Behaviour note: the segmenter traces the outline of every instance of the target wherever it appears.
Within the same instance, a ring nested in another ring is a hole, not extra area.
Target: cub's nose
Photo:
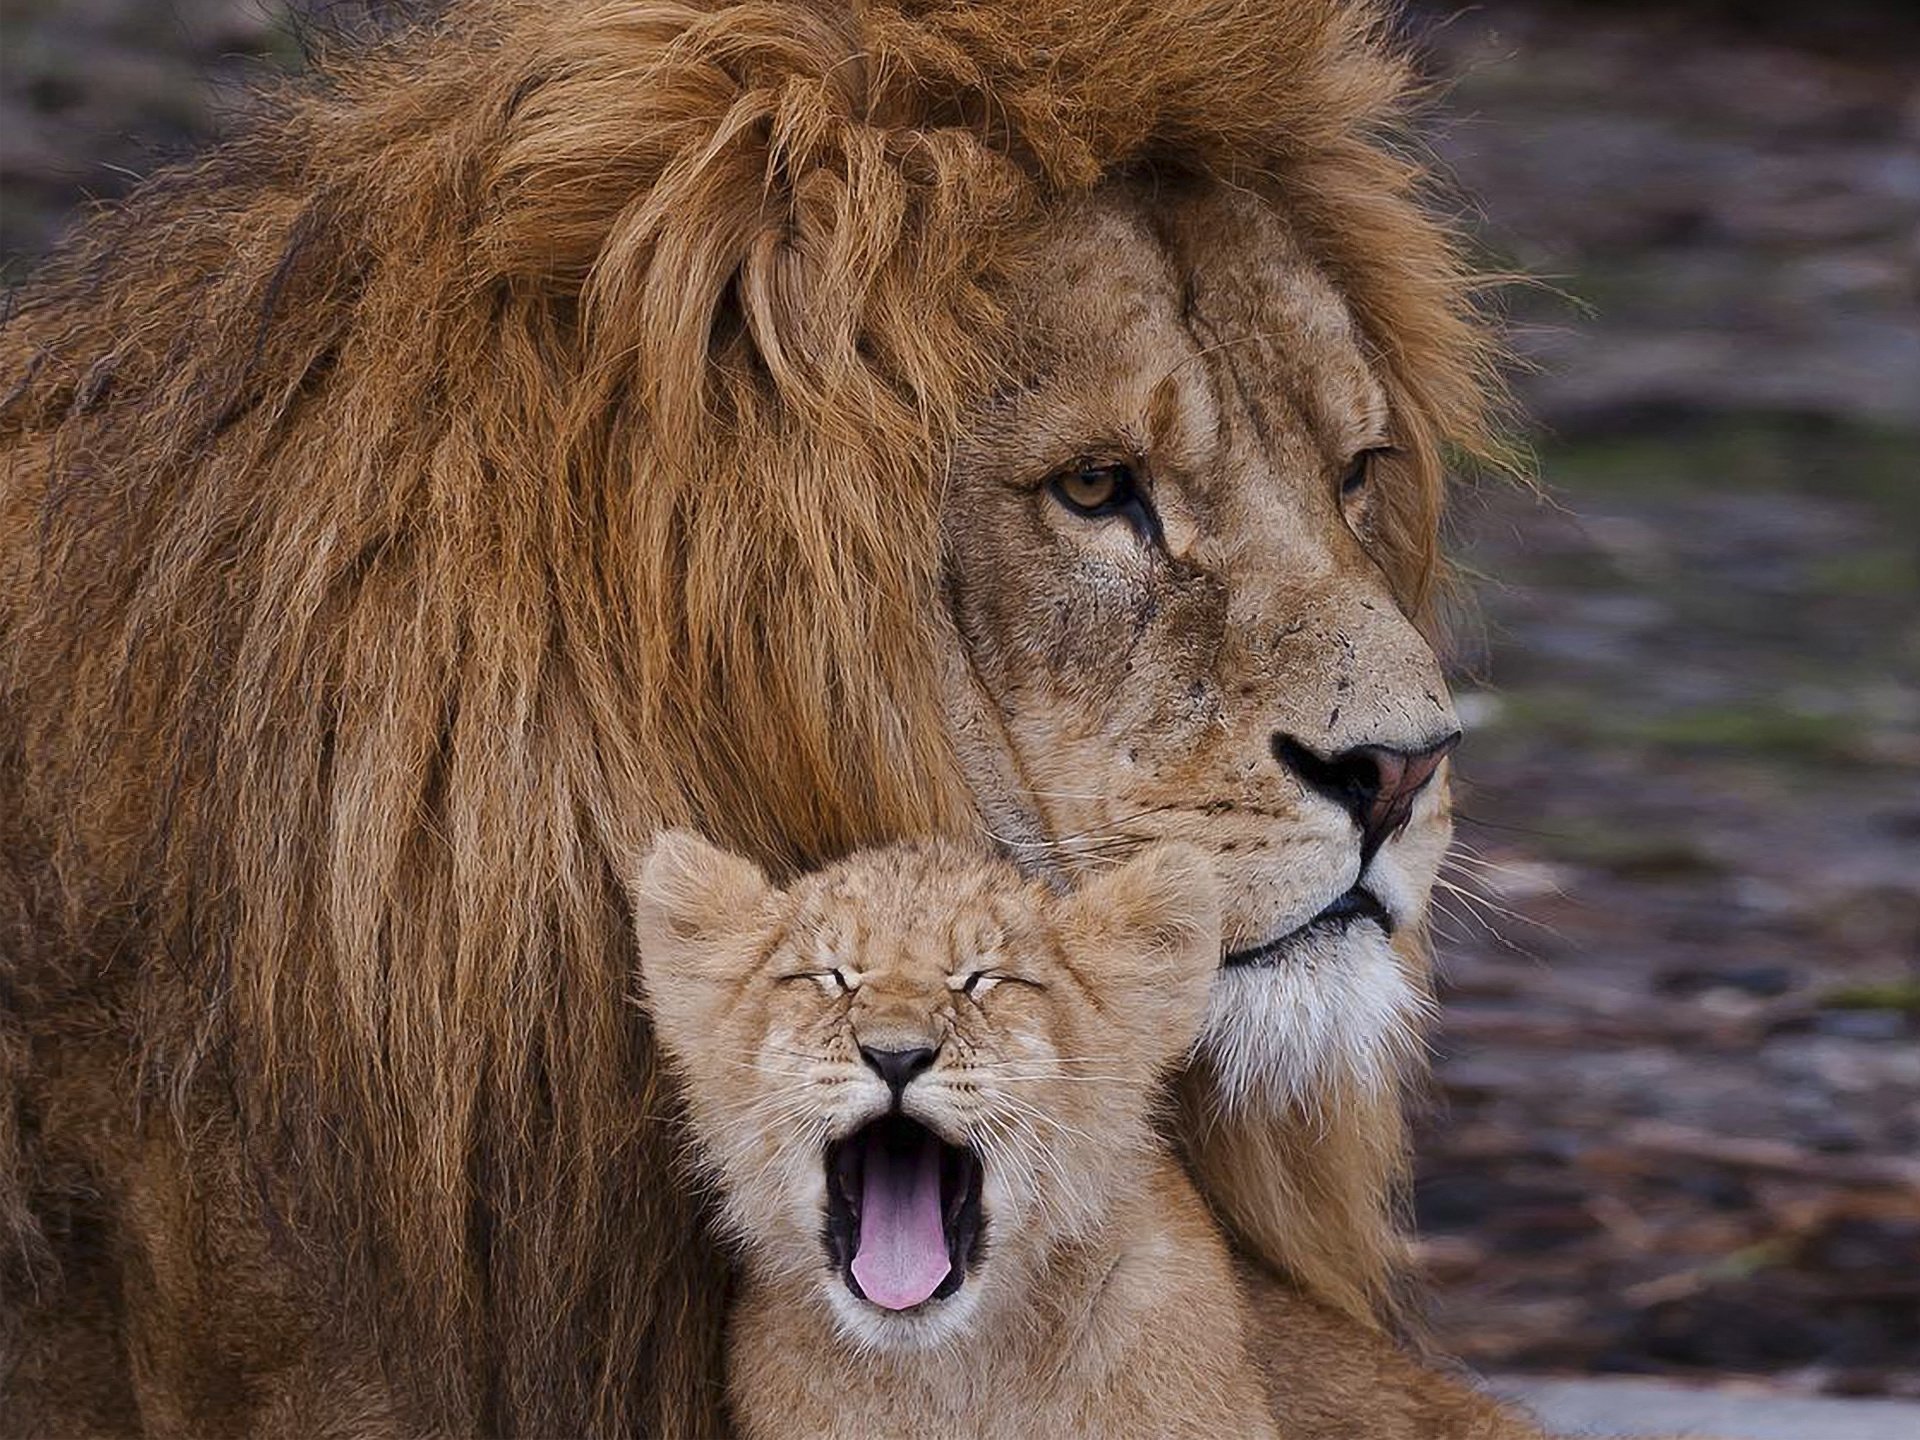
[[[888,1086],[897,1105],[907,1084],[931,1067],[936,1057],[936,1050],[931,1048],[918,1048],[898,1050],[877,1049],[861,1046],[861,1053],[867,1064],[881,1076]]]
[[[1347,809],[1360,829],[1363,867],[1386,841],[1406,825],[1417,797],[1462,738],[1457,730],[1437,742],[1414,749],[1364,744],[1326,758],[1289,735],[1276,736],[1272,745],[1277,758],[1307,787]]]

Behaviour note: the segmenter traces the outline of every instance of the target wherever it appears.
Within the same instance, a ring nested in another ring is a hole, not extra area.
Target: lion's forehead
[[[1019,283],[1014,306],[1030,353],[1025,382],[984,409],[982,441],[996,447],[996,462],[1030,468],[1057,465],[1090,438],[1134,440],[1195,477],[1235,478],[1234,433],[1225,412],[1250,410],[1260,447],[1335,459],[1380,441],[1389,425],[1388,402],[1341,290],[1297,241],[1287,220],[1264,201],[1226,189],[1196,190],[1169,199],[1116,185],[1062,218]],[[1267,465],[1297,463],[1301,454],[1265,455]]]

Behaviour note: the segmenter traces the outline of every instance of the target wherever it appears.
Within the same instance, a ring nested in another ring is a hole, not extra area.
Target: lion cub
[[[1174,847],[1153,851],[1062,898],[1005,865],[938,843],[867,852],[776,890],[751,863],[679,831],[662,836],[632,883],[644,992],[660,1042],[682,1078],[696,1140],[745,1259],[729,1344],[729,1402],[744,1437],[1007,1437],[1275,1437],[1246,1336],[1246,1314],[1226,1247],[1182,1170],[1155,1140],[1149,1119],[1159,1079],[1195,1039],[1219,951],[1217,897],[1205,858]]]

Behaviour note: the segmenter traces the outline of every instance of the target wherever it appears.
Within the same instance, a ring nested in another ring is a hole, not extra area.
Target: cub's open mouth
[[[956,1293],[976,1260],[981,1236],[982,1165],[971,1150],[945,1143],[928,1128],[900,1115],[889,1115],[832,1144],[826,1153],[827,1246],[851,1294],[883,1308],[900,1312]]]
[[[1362,921],[1372,921],[1389,937],[1395,928],[1392,918],[1375,895],[1360,885],[1356,885],[1330,903],[1305,924],[1283,936],[1227,955],[1222,963],[1226,966],[1256,966],[1283,961],[1293,948],[1313,935],[1337,932]]]

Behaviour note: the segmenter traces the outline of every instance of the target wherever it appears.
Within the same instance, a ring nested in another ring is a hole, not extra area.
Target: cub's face
[[[1018,337],[1010,375],[970,416],[956,448],[947,505],[948,594],[964,657],[949,685],[965,761],[993,831],[1026,859],[1070,873],[1136,843],[1176,840],[1207,851],[1221,880],[1223,956],[1202,1049],[1228,1100],[1314,1106],[1342,1079],[1388,1076],[1422,992],[1412,947],[1448,836],[1444,763],[1458,727],[1433,655],[1398,603],[1381,563],[1432,530],[1431,502],[1402,452],[1408,437],[1335,277],[1310,259],[1276,209],[1225,186],[1167,184],[1112,187],[1058,217],[1005,303]]]
[[[680,831],[662,837],[632,885],[644,992],[657,1035],[681,1078],[699,1150],[720,1183],[728,1223],[762,1271],[816,1290],[852,1338],[892,1348],[928,1345],[961,1333],[987,1297],[1019,1285],[1022,1266],[1048,1246],[1084,1231],[1151,1136],[1147,1112],[1157,1074],[1182,1056],[1197,1032],[1218,950],[1218,904],[1210,867],[1191,849],[1155,849],[1066,898],[1048,894],[1007,865],[943,845],[866,852],[777,891],[748,863]]]

